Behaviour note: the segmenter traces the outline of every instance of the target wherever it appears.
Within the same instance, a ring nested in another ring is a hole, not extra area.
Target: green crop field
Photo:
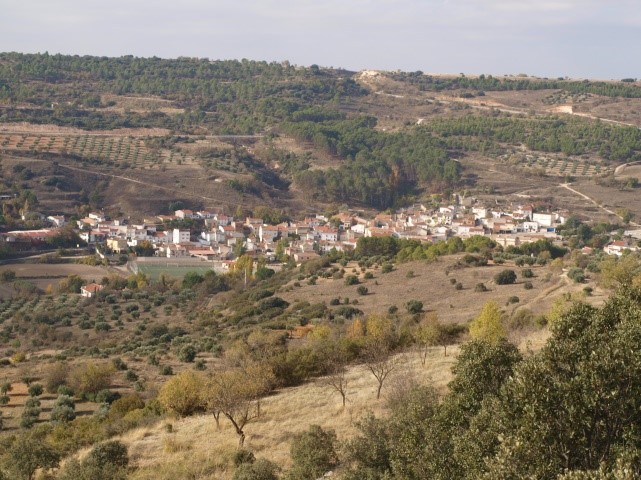
[[[212,270],[212,266],[203,266],[187,265],[183,266],[149,265],[137,264],[138,271],[148,276],[151,280],[155,281],[159,279],[162,273],[173,278],[178,278],[180,279],[184,277],[187,272],[195,272],[202,275]]]

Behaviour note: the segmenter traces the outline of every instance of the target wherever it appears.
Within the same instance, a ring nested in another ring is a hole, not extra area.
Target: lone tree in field
[[[347,354],[344,349],[335,346],[329,349],[324,367],[327,374],[321,381],[321,384],[335,391],[341,396],[343,409],[346,406],[347,388],[348,383],[346,362]]]
[[[490,343],[496,343],[506,337],[506,332],[502,322],[503,314],[498,305],[495,301],[491,300],[486,302],[478,316],[472,320],[469,326],[469,330],[470,336],[474,339],[484,340]]]
[[[497,285],[507,285],[516,283],[517,276],[513,269],[507,269],[498,273],[494,276],[494,280]]]
[[[391,354],[396,342],[396,333],[389,318],[380,316],[373,315],[367,318],[365,343],[363,354],[366,368],[373,374],[377,381],[377,394],[376,398],[380,399],[381,390],[385,381],[388,377],[398,366],[398,359]]]
[[[417,329],[414,336],[420,354],[421,364],[425,366],[427,356],[431,347],[443,345],[445,350],[443,355],[447,356],[447,339],[442,327],[438,321],[438,318],[435,312],[431,312],[425,316],[425,317]]]
[[[274,377],[270,368],[257,364],[253,364],[239,369],[223,371],[212,378],[207,391],[207,409],[216,415],[222,413],[232,424],[239,438],[239,447],[244,446],[245,436],[244,428],[252,420],[260,417],[260,398],[271,390]]]

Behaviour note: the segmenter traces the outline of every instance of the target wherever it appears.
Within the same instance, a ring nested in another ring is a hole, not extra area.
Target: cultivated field
[[[33,264],[21,263],[17,264],[0,265],[0,272],[11,270],[15,272],[17,279],[27,280],[36,285],[39,289],[44,290],[50,285],[54,288],[64,279],[71,275],[77,275],[83,278],[87,282],[100,282],[103,277],[107,276],[109,272],[105,268],[101,267],[77,264]],[[0,299],[12,296],[13,295],[6,295],[13,292],[9,285],[2,285],[0,289]]]

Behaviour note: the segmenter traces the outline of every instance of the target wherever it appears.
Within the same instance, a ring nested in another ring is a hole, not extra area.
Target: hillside
[[[554,198],[560,194],[558,184],[570,178],[591,196],[594,184],[612,175],[617,164],[636,159],[641,148],[637,111],[640,87],[636,83],[559,80],[506,77],[452,77],[410,73],[366,72],[294,67],[286,63],[143,59],[4,54],[0,55],[0,145],[5,155],[3,173],[5,189],[17,188],[11,173],[15,160],[41,163],[36,180],[21,184],[46,200],[42,205],[51,213],[69,212],[91,198],[94,205],[127,215],[144,216],[179,200],[194,208],[218,208],[231,213],[239,206],[249,211],[260,205],[276,206],[292,214],[305,211],[312,202],[316,211],[341,203],[380,209],[401,205],[453,187],[480,193],[529,195]],[[606,186],[608,199],[595,192],[595,198],[641,214],[636,202],[629,204],[625,184],[610,181]],[[592,214],[578,204],[579,214]]]

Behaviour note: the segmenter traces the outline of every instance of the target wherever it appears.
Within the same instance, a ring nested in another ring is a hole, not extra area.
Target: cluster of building
[[[557,228],[565,223],[568,211],[537,211],[534,205],[489,206],[481,204],[472,197],[459,197],[451,206],[431,207],[419,204],[390,213],[379,213],[373,218],[367,218],[362,211],[342,211],[330,218],[321,215],[309,216],[299,221],[268,224],[259,218],[237,219],[223,213],[208,211],[176,210],[173,215],[159,215],[139,223],[122,220],[110,220],[101,213],[94,212],[77,221],[80,238],[90,244],[103,245],[108,252],[118,254],[143,246],[157,257],[168,259],[198,259],[216,262],[221,270],[229,269],[240,252],[274,261],[282,255],[287,255],[297,263],[314,258],[325,252],[353,250],[361,237],[393,237],[424,242],[442,241],[454,236],[466,238],[476,235],[488,236],[503,246],[514,246],[543,239],[557,239]],[[63,216],[53,216],[47,218],[53,228],[34,231],[16,231],[3,234],[5,241],[33,238],[43,240],[55,234],[67,222]],[[199,234],[185,228],[165,228],[169,222],[188,219],[199,220]],[[614,241],[604,249],[608,254],[619,254],[623,247]]]

